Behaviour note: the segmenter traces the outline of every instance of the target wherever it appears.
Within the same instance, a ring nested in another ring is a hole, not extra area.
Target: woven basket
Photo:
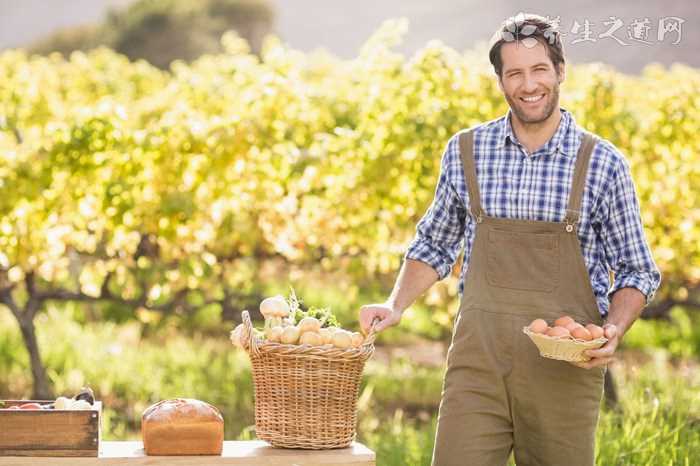
[[[357,348],[341,349],[329,345],[319,346],[282,344],[265,341],[255,336],[248,311],[242,311],[244,330],[242,335],[243,345],[250,356],[255,393],[255,420],[257,437],[277,447],[290,448],[317,449],[343,448],[349,446],[355,438],[357,417],[357,402],[362,373],[366,360],[374,353],[375,328],[374,324],[361,347]]]
[[[552,359],[575,362],[584,362],[591,359],[583,353],[587,350],[599,348],[608,341],[607,338],[603,337],[588,341],[573,338],[569,336],[563,337],[554,337],[542,334],[532,332],[528,327],[524,327],[523,332],[530,337],[530,338],[538,348],[541,356]]]

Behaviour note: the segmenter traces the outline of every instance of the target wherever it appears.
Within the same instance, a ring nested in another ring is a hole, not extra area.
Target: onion
[[[265,334],[267,340],[271,342],[275,342],[279,343],[281,340],[281,336],[283,332],[284,328],[280,326],[276,326],[268,328]]]
[[[293,326],[284,327],[283,331],[281,335],[281,343],[288,344],[296,344],[299,338],[300,334],[298,327]]]
[[[240,323],[230,334],[230,337],[231,341],[235,346],[240,348],[244,348],[243,342],[242,339],[243,334],[244,324]]]
[[[304,344],[315,346],[321,346],[323,341],[321,335],[315,332],[307,331],[300,336],[299,343]]]
[[[339,329],[333,334],[332,339],[332,344],[336,347],[343,349],[348,348],[352,346],[352,338],[350,332],[343,329]]]
[[[333,333],[334,334],[337,328],[333,327],[328,327],[326,328],[322,328],[319,330],[319,334],[320,334],[324,345],[327,344],[332,344]]]
[[[313,317],[304,317],[297,325],[299,329],[302,334],[306,332],[318,332],[321,328],[321,322],[317,318]]]
[[[358,332],[353,332],[351,335],[351,345],[354,347],[359,347],[363,344],[364,339],[362,334]]]

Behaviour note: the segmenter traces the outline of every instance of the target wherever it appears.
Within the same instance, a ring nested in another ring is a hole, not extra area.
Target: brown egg
[[[556,326],[549,329],[546,334],[549,336],[556,337],[565,337],[570,336],[570,332],[565,328],[560,326]]]
[[[563,326],[571,333],[576,329],[579,328],[583,328],[583,325],[580,324],[576,322],[573,322]]]
[[[589,341],[592,339],[591,333],[586,328],[582,327],[578,328],[575,328],[572,332],[571,330],[571,335],[575,338],[580,340]]]
[[[549,328],[547,322],[542,319],[536,319],[532,321],[532,322],[529,326],[530,331],[534,332],[532,333],[545,334],[548,329]]]
[[[586,329],[591,333],[592,339],[596,339],[600,338],[604,336],[604,330],[600,327],[594,324],[588,324],[587,326],[586,324]]]
[[[569,316],[563,316],[555,320],[554,325],[556,326],[565,327],[571,323],[575,323],[574,319]]]

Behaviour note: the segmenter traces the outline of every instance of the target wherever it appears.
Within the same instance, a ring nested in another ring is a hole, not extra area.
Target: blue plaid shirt
[[[645,239],[637,197],[626,158],[610,142],[601,139],[596,145],[590,161],[582,203],[582,209],[578,232],[584,258],[601,314],[606,317],[609,304],[609,296],[621,287],[633,287],[641,291],[650,302],[660,283],[660,275]],[[562,222],[565,215],[576,156],[583,134],[570,113],[561,109],[562,118],[559,127],[551,139],[528,157],[525,147],[518,142],[510,124],[510,114],[476,127],[474,143],[475,161],[483,208],[489,216],[516,219]],[[464,243],[464,259],[460,276],[459,294],[462,295],[474,236],[476,223],[469,211],[468,193],[456,134],[448,142],[441,161],[441,169],[433,202],[416,227],[416,234],[404,257],[424,262],[434,268],[442,280],[450,273],[459,251]],[[614,282],[611,287],[609,270],[614,271]]]

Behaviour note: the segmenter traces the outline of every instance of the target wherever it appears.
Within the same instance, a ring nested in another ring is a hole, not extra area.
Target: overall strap
[[[482,222],[484,214],[481,204],[478,181],[476,173],[474,151],[474,130],[469,130],[459,135],[459,144],[460,154],[463,165],[464,174],[469,195],[470,211],[478,223]]]
[[[584,131],[584,136],[577,154],[567,210],[565,218],[567,232],[573,232],[575,223],[576,225],[580,219],[581,205],[590,158],[598,138],[594,135],[588,132]]]

